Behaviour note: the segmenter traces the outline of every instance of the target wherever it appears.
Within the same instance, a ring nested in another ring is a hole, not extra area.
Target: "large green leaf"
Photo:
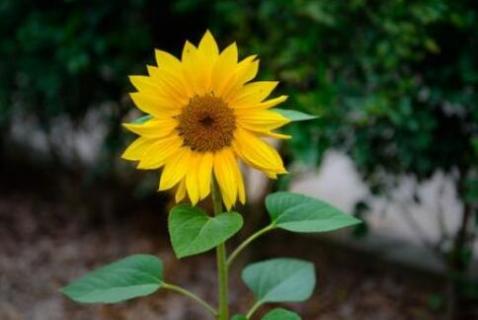
[[[246,316],[239,314],[234,315],[231,319],[232,320],[248,320]]]
[[[61,289],[62,292],[74,301],[82,303],[114,303],[141,296],[149,295],[159,289],[163,282],[163,266],[161,260],[155,256],[147,255],[133,255],[100,268],[84,276]]]
[[[309,262],[296,259],[286,258],[278,258],[252,264],[246,267],[242,273],[242,279],[253,293],[260,303],[271,302],[297,302],[306,300],[310,297],[315,286],[315,273],[313,264]]]
[[[240,230],[243,224],[243,220],[240,214],[233,212],[222,213],[214,217],[208,216],[204,211],[199,208],[186,205],[179,205],[171,210],[169,217],[169,230],[174,251],[177,257],[180,258],[193,255],[207,251],[222,243],[231,237]]]
[[[301,317],[297,314],[288,310],[280,308],[276,308],[267,313],[262,319],[263,320],[301,320]]]
[[[312,115],[302,112],[294,110],[286,109],[274,108],[273,110],[279,113],[285,117],[292,121],[303,121],[315,119],[318,117],[313,115]]]
[[[360,220],[339,210],[324,202],[313,198],[298,194],[286,192],[278,192],[269,195],[266,199],[266,207],[269,214],[274,225],[283,229],[295,232],[323,232],[330,231],[354,225],[360,223]]]

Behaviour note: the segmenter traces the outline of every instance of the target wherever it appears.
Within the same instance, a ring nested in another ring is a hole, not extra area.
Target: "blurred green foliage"
[[[293,128],[292,155],[308,163],[319,163],[324,151],[331,146],[341,147],[351,154],[362,172],[371,173],[382,168],[390,172],[412,172],[424,177],[439,167],[448,170],[453,167],[465,168],[476,162],[477,158],[472,149],[478,133],[477,85],[478,81],[478,3],[474,1],[428,0],[407,1],[403,0],[374,1],[370,0],[335,1],[320,0],[237,1],[233,0],[214,1],[209,14],[213,29],[238,41],[251,52],[258,52],[268,72],[267,77],[278,77],[282,82],[282,87],[291,97],[287,105],[320,116],[320,120],[311,122],[307,125],[301,124]],[[178,10],[195,10],[212,3],[207,1],[182,0],[176,3]]]
[[[411,172],[423,177],[437,168],[448,170],[453,167],[466,170],[477,163],[478,120],[477,93],[478,71],[478,2],[445,0],[362,0],[340,1],[318,0],[189,0],[167,1],[137,0],[105,1],[49,1],[3,0],[0,5],[0,56],[0,128],[8,126],[13,112],[21,112],[37,117],[47,130],[51,119],[64,114],[78,120],[89,110],[106,101],[116,102],[109,120],[115,140],[110,152],[116,153],[121,146],[119,123],[131,106],[127,99],[122,99],[131,88],[127,83],[127,74],[144,73],[144,64],[153,60],[152,47],[159,47],[178,53],[185,38],[196,41],[208,26],[223,45],[236,40],[244,53],[258,53],[262,64],[261,77],[281,79],[281,90],[289,94],[290,98],[285,106],[318,115],[320,119],[289,127],[295,137],[289,145],[289,158],[317,165],[329,146],[339,147],[351,154],[362,173],[372,181],[373,173],[383,169],[388,172]]]
[[[146,27],[141,21],[142,1],[130,1],[116,4],[108,1],[92,3],[80,1],[53,2],[41,1],[21,1],[5,0],[0,5],[0,28],[2,35],[0,46],[1,59],[0,66],[0,95],[1,107],[0,120],[3,125],[16,108],[36,116],[48,123],[50,119],[62,114],[66,114],[75,117],[83,115],[88,109],[105,100],[118,99],[120,87],[125,83],[125,75],[141,61],[151,44],[151,37]]]
[[[108,102],[109,109],[104,120],[108,125],[109,133],[104,146],[105,152],[111,155],[115,154],[123,147],[120,122],[132,105],[125,95],[132,89],[128,83],[128,75],[145,72],[145,64],[153,62],[153,47],[169,48],[181,46],[185,36],[190,34],[188,29],[180,28],[173,32],[174,23],[185,25],[184,21],[171,15],[169,2],[136,0],[102,1],[57,1],[2,0],[0,4],[0,101],[0,133],[6,132],[12,121],[13,115],[23,115],[37,120],[42,129],[48,132],[51,128],[52,121],[58,117],[65,116],[75,124],[80,122],[88,111]],[[6,134],[0,134],[0,151],[2,142]],[[190,19],[186,14],[183,19]]]

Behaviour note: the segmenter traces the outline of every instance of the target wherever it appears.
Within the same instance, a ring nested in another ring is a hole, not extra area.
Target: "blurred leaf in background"
[[[103,108],[102,121],[107,127],[107,134],[102,148],[103,166],[110,167],[113,158],[123,146],[122,119],[131,108],[127,93],[133,89],[129,87],[127,75],[144,72],[143,67],[145,62],[153,62],[153,47],[172,48],[178,51],[183,38],[202,32],[207,26],[196,18],[197,24],[188,26],[183,20],[191,20],[189,16],[172,16],[169,2],[140,0],[102,1],[43,1],[5,0],[0,3],[0,31],[2,38],[0,45],[0,129],[0,153],[8,138],[6,134],[16,117],[27,117],[37,122],[43,131],[49,133],[53,122],[61,116],[78,125],[89,111]],[[172,25],[176,30],[174,34],[169,31]]]
[[[412,172],[425,177],[438,168],[449,169],[453,166],[464,166],[471,149],[470,139],[477,134],[478,112],[476,107],[478,74],[477,62],[478,42],[475,32],[478,26],[477,3],[472,1],[424,0],[409,2],[400,0],[382,1],[355,0],[330,2],[326,0],[295,1],[203,1],[181,0],[174,5],[178,12],[197,10],[199,6],[213,5],[209,15],[215,29],[226,35],[233,34],[241,45],[246,45],[250,51],[269,58],[263,62],[268,71],[263,76],[267,78],[271,73],[282,80],[282,88],[292,96],[285,108],[298,109],[321,117],[317,120],[292,126],[293,136],[291,151],[295,159],[318,165],[325,150],[331,146],[341,147],[350,153],[364,174],[370,174],[382,167],[392,172]]]
[[[290,129],[294,135],[289,151],[293,159],[316,165],[330,146],[341,147],[350,153],[364,175],[370,175],[380,167],[393,172],[413,172],[425,177],[437,168],[448,169],[452,166],[464,166],[471,161],[473,144],[470,139],[477,137],[478,108],[474,105],[478,78],[477,57],[477,5],[475,1],[421,0],[408,3],[402,0],[380,1],[357,0],[341,2],[323,0],[235,1],[181,0],[175,1],[124,0],[116,2],[54,1],[6,1],[0,5],[0,29],[3,34],[0,53],[0,128],[7,128],[14,112],[36,117],[47,131],[51,120],[62,114],[77,120],[89,110],[105,102],[114,102],[108,120],[110,135],[106,142],[109,152],[116,152],[121,144],[119,123],[131,106],[125,94],[129,91],[126,75],[143,72],[140,66],[146,61],[152,61],[152,47],[172,48],[178,54],[182,38],[192,39],[209,26],[225,44],[234,37],[246,53],[255,52],[264,57],[262,78],[280,77],[283,89],[290,95],[286,108],[300,110],[320,117],[310,122],[291,125]]]

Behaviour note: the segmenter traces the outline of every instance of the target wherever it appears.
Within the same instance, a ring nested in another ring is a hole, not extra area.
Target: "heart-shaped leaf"
[[[149,255],[133,255],[98,269],[73,282],[67,286],[61,289],[64,294],[76,302],[85,303],[115,303],[141,296],[149,295],[159,289],[163,282],[163,265],[159,258]]]
[[[174,251],[177,257],[180,258],[193,255],[207,251],[222,243],[231,237],[240,230],[243,224],[243,220],[240,214],[233,212],[222,213],[214,217],[208,216],[204,211],[199,208],[186,205],[181,205],[172,209],[169,216],[169,230]]]
[[[318,117],[313,115],[312,115],[299,111],[295,110],[285,109],[275,108],[273,110],[279,113],[285,117],[292,121],[303,121],[315,119]]]
[[[267,313],[262,319],[263,320],[301,320],[301,317],[297,314],[288,310],[280,308],[276,308]]]
[[[269,195],[266,199],[266,207],[272,221],[272,224],[279,228],[295,232],[323,232],[330,231],[354,225],[360,223],[360,220],[335,208],[328,204],[322,201],[302,195],[288,192],[277,192]]]
[[[246,267],[242,273],[242,279],[253,293],[260,303],[271,302],[299,302],[308,299],[311,295],[315,286],[315,273],[313,264],[309,262],[296,259],[286,258],[278,258],[252,264]]]

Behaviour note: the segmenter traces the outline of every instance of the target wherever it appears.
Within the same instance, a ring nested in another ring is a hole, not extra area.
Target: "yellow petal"
[[[265,132],[260,132],[260,135],[277,139],[283,139],[285,140],[290,139],[293,137],[290,135],[288,135],[275,132],[269,131],[263,131]]]
[[[146,149],[146,152],[143,153],[141,160],[138,165],[137,169],[155,169],[159,168],[164,165],[169,158],[173,155],[178,152],[182,145],[182,139],[176,135],[172,135],[165,138],[157,140]]]
[[[256,60],[257,55],[252,55],[248,57],[247,57],[240,62],[239,63],[237,67],[237,80],[241,85],[250,81],[255,78],[258,72],[259,64],[259,60]]]
[[[192,94],[192,90],[190,86],[185,79],[181,68],[176,71],[171,71],[167,69],[163,69],[153,66],[146,66],[151,79],[155,82],[161,87],[163,88],[163,92],[167,93],[162,95],[172,96],[171,97],[180,101],[180,104],[184,104]]]
[[[167,70],[171,72],[176,73],[181,71],[181,62],[174,56],[164,51],[156,49],[155,52],[155,56],[158,67],[162,69]]]
[[[251,80],[256,76],[258,69],[259,65],[259,61],[254,59],[257,57],[254,55],[246,58],[239,63],[236,67],[231,78],[224,84],[223,88],[218,91],[218,96],[221,96],[224,100],[229,101],[229,98],[235,94],[245,83]]]
[[[237,105],[234,106],[235,109],[268,109],[274,107],[283,102],[287,100],[288,96],[284,95],[283,95],[276,98],[274,98],[258,103],[249,104]]]
[[[135,75],[131,75],[133,76],[129,76],[129,80],[138,91],[141,91],[147,93],[151,95],[155,95],[161,92],[162,90],[160,86],[156,83],[149,76]]]
[[[233,153],[231,149],[227,148],[220,151],[214,154],[214,170],[215,176],[219,186],[224,203],[228,211],[229,211],[232,206],[235,202],[237,197],[237,184],[235,172],[235,168],[234,167],[238,165]]]
[[[198,169],[198,179],[200,198],[203,199],[209,195],[210,191],[212,173],[213,163],[214,157],[212,153],[204,153],[201,158]]]
[[[201,40],[199,44],[196,57],[197,61],[197,65],[200,69],[197,74],[198,88],[200,91],[197,93],[201,94],[210,93],[212,89],[211,86],[211,79],[214,66],[218,58],[219,54],[219,50],[216,41],[208,29],[204,35]]]
[[[188,41],[186,41],[182,51],[182,55],[181,59],[183,66],[183,73],[186,80],[189,84],[193,92],[197,93],[199,90],[197,76],[201,70],[197,60],[197,48],[193,44]]]
[[[164,137],[170,134],[178,125],[178,123],[176,119],[172,117],[162,117],[160,118],[154,118],[143,123],[124,123],[123,126],[129,130],[139,135],[154,138],[159,138]]]
[[[185,175],[189,168],[191,152],[188,148],[181,148],[177,153],[169,158],[166,163],[161,176],[159,190],[161,191],[169,189],[175,186]]]
[[[189,62],[193,61],[196,55],[197,49],[191,42],[187,41],[186,41],[182,51],[182,54],[181,59],[182,63]]]
[[[129,145],[127,149],[125,150],[121,156],[124,159],[134,161],[140,160],[145,152],[146,152],[148,148],[155,140],[142,137],[139,137],[139,138]]]
[[[259,103],[269,96],[278,84],[278,81],[257,81],[244,85],[237,93],[229,102],[232,107],[237,107],[250,105]]]
[[[179,114],[181,110],[179,106],[173,101],[165,99],[159,96],[154,96],[138,92],[130,93],[130,96],[135,104],[140,110],[144,112],[152,115],[158,118],[162,117],[166,115],[171,115],[171,116]]]
[[[185,182],[184,179],[178,184],[178,187],[176,191],[175,198],[176,203],[180,202],[181,201],[185,198],[186,192]]]
[[[201,95],[210,93],[212,91],[211,84],[211,80],[213,68],[219,55],[219,51],[216,43],[211,33],[208,30],[203,37],[200,42],[195,56],[194,67],[196,68],[194,76],[194,81],[196,81],[196,94]]]
[[[244,162],[262,171],[268,171],[276,173],[286,173],[282,160],[277,151],[268,144],[255,136],[255,135],[239,127],[236,130],[233,145],[234,150],[241,158]]]
[[[170,78],[166,73],[161,73],[161,75],[157,77],[141,76],[130,76],[129,78],[131,82],[140,93],[154,97],[158,97],[171,102],[178,106],[182,106],[188,101],[188,96],[184,94],[181,90],[183,88],[178,88],[177,85],[172,84]]]
[[[198,167],[201,159],[201,155],[192,151],[186,175],[185,177],[186,183],[186,189],[189,196],[190,202],[191,200],[192,205],[196,205],[199,200],[200,196],[198,178]]]
[[[267,132],[278,128],[290,122],[290,120],[277,112],[270,110],[255,110],[246,109],[235,112],[237,117],[238,122],[242,127],[252,131],[259,132]]]
[[[221,53],[214,66],[212,72],[211,78],[211,82],[212,90],[219,96],[221,96],[223,88],[224,88],[233,75],[237,64],[238,58],[238,51],[236,43],[232,43]]]
[[[205,56],[211,59],[216,59],[219,53],[219,52],[217,44],[214,38],[208,29],[200,41],[198,48]]]
[[[235,170],[236,180],[237,184],[239,201],[243,204],[245,204],[246,198],[245,188],[241,170],[239,165],[235,166],[234,165]]]
[[[182,56],[183,70],[185,77],[189,83],[194,94],[201,95],[208,93],[210,90],[210,85],[213,60],[212,60],[205,56],[205,54],[189,42],[186,42],[184,47]]]
[[[266,171],[263,171],[266,176],[271,179],[275,179],[273,180],[277,179],[277,173],[265,170]]]

